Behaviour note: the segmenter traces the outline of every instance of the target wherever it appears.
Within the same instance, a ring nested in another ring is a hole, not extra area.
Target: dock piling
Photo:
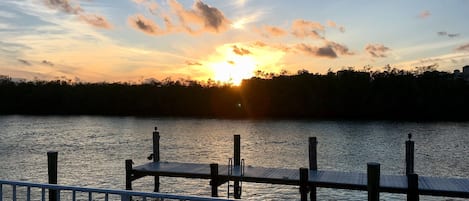
[[[219,164],[214,163],[210,164],[210,171],[211,179],[210,183],[211,187],[211,196],[214,197],[218,197],[218,182],[219,184],[218,176],[219,178],[218,169],[218,165]]]
[[[157,127],[153,128],[155,129],[153,133],[153,162],[159,162],[160,160],[160,150],[159,152],[160,137],[159,133],[157,129],[158,129]],[[159,176],[154,176],[154,192],[159,192],[160,182]]]
[[[234,135],[234,166],[237,167],[241,168],[240,146],[240,135]],[[240,182],[236,180],[234,182],[234,198],[236,199],[240,199],[241,197],[241,192],[239,192],[243,189],[240,189]]]
[[[57,180],[58,162],[58,152],[54,151],[49,151],[48,153],[47,151],[48,167],[48,183],[51,184],[57,184]],[[51,190],[50,188],[49,193],[49,201],[57,201],[57,195],[58,195],[56,190]]]
[[[130,159],[126,160],[125,161],[126,178],[126,190],[132,190],[132,170],[133,166],[132,168],[133,161]]]
[[[418,183],[418,175],[414,173],[412,173],[407,175],[408,183],[407,201],[419,201]]]
[[[408,175],[412,173],[414,173],[414,141],[411,140],[412,136],[412,135],[410,132],[408,135],[408,139],[406,142],[406,175]]]
[[[379,196],[380,176],[380,164],[378,163],[367,163],[367,183],[368,197],[368,201],[379,201]]]
[[[318,145],[317,138],[315,137],[310,137],[309,140],[309,169],[315,171],[317,171],[317,143]],[[315,186],[311,186],[310,189],[310,200],[312,201],[316,201],[317,193],[316,188]]]
[[[301,201],[307,201],[308,195],[308,178],[309,178],[308,174],[309,170],[306,168],[300,168],[299,171],[300,171],[300,175],[299,188],[301,196]]]

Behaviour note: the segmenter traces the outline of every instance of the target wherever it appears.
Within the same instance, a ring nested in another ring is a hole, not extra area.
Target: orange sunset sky
[[[294,73],[301,69],[316,73],[326,73],[329,69],[335,71],[351,66],[358,70],[368,65],[373,70],[382,70],[384,65],[389,64],[397,68],[412,69],[418,66],[438,64],[438,70],[451,71],[469,64],[469,11],[469,1],[461,0],[443,1],[439,0],[353,1],[321,1],[301,0],[295,1],[273,0],[238,0],[230,1],[208,0],[131,0],[101,1],[97,0],[0,0],[0,74],[16,78],[49,80],[54,79],[93,82],[110,82],[123,81],[140,82],[150,79],[182,79],[227,81],[237,84],[244,78],[251,78],[257,70],[278,73],[283,70]]]

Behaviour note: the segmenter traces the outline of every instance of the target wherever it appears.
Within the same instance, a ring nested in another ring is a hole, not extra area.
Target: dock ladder
[[[241,163],[240,166],[237,166],[233,165],[233,159],[229,157],[228,164],[228,179],[227,192],[227,196],[229,199],[231,195],[232,196],[236,199],[240,199],[241,198],[242,188],[242,182],[244,174],[244,170],[245,164],[244,159],[241,159]],[[239,179],[233,179],[233,184],[230,184],[231,177],[233,176],[233,170],[235,170],[235,176],[239,176]],[[230,188],[233,188],[233,193],[230,193]]]

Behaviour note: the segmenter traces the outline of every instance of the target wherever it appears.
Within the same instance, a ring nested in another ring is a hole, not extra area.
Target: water
[[[5,179],[47,183],[47,160],[46,151],[59,151],[59,184],[88,187],[120,189],[125,189],[125,159],[133,159],[136,165],[148,162],[147,157],[152,152],[152,133],[154,126],[158,126],[161,137],[161,161],[209,163],[227,164],[228,158],[232,156],[233,134],[241,134],[241,156],[245,159],[246,165],[270,167],[291,168],[308,167],[308,137],[316,136],[318,140],[318,168],[324,170],[353,171],[366,172],[366,162],[381,162],[381,172],[385,174],[404,174],[405,158],[404,150],[407,133],[413,133],[416,143],[415,170],[419,175],[469,178],[469,122],[465,123],[442,122],[438,123],[401,123],[376,121],[366,122],[331,121],[301,121],[189,119],[164,118],[104,117],[76,116],[65,117],[19,116],[0,116],[0,178]],[[244,183],[242,198],[249,200],[299,200],[298,187],[278,185]],[[210,187],[206,180],[161,177],[161,192],[210,196]],[[366,192],[319,188],[318,193],[318,200],[366,200]],[[152,178],[148,177],[133,182],[134,190],[145,191],[152,191]],[[381,194],[382,200],[404,200],[406,196],[397,194]],[[421,200],[464,200],[422,196]],[[225,196],[227,185],[222,185],[219,189],[220,196]]]

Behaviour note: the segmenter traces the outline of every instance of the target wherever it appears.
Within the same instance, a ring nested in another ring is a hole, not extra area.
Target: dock
[[[469,179],[444,178],[421,176],[414,173],[413,166],[413,142],[409,134],[409,141],[406,141],[406,175],[380,175],[380,164],[376,163],[367,163],[367,173],[353,172],[325,171],[317,170],[316,146],[317,144],[316,138],[309,138],[309,168],[289,169],[245,166],[240,157],[240,135],[234,135],[234,164],[223,165],[215,164],[185,163],[160,161],[159,156],[159,132],[155,129],[153,138],[154,148],[152,156],[153,162],[133,167],[132,160],[126,160],[126,190],[132,190],[132,181],[147,176],[155,176],[155,193],[159,190],[159,176],[204,179],[209,179],[212,187],[212,197],[218,197],[218,186],[227,182],[233,182],[234,198],[240,198],[242,190],[239,183],[248,182],[299,186],[301,196],[301,200],[307,200],[309,192],[311,200],[316,200],[316,187],[368,191],[369,200],[379,200],[379,192],[407,194],[407,200],[419,200],[419,195],[442,196],[446,197],[469,198]]]

